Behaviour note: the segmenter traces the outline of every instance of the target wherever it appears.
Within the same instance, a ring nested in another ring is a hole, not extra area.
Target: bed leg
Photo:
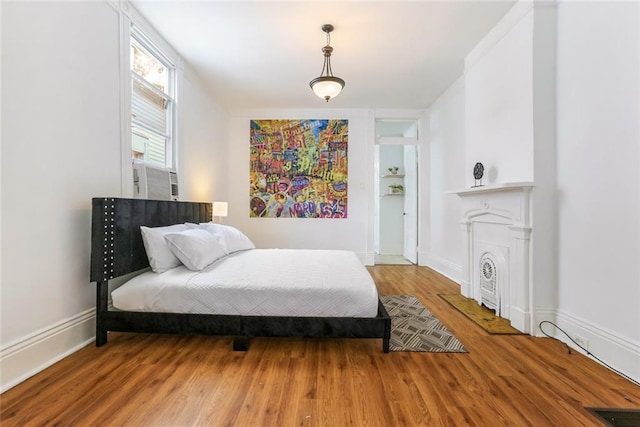
[[[390,352],[390,348],[391,326],[391,319],[389,318],[390,319],[385,319],[384,335],[383,342],[383,351],[384,353],[388,353]]]
[[[233,351],[247,351],[248,349],[248,337],[246,336],[235,336],[233,340]]]
[[[97,331],[96,334],[96,347],[98,347],[102,346],[107,343],[107,331]]]
[[[107,334],[108,332],[105,326],[105,319],[108,308],[108,281],[98,281],[96,287],[97,294],[96,305],[96,347],[99,347],[107,343]]]

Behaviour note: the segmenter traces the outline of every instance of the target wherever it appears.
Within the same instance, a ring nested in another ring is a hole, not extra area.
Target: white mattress
[[[376,286],[367,270],[353,252],[330,250],[253,249],[231,254],[198,272],[191,271],[182,265],[160,274],[146,272],[130,280],[112,292],[113,304],[116,309],[132,311],[241,315],[331,317],[375,317],[377,313],[378,297]]]

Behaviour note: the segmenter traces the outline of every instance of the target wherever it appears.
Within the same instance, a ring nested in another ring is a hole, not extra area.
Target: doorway
[[[375,264],[393,264],[408,265],[417,264],[418,218],[418,170],[417,163],[418,155],[417,120],[376,120],[375,171],[376,180],[375,189],[375,230],[374,234],[375,246]]]

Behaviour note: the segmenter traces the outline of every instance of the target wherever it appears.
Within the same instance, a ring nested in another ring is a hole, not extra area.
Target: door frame
[[[417,265],[419,261],[420,225],[420,206],[421,202],[420,177],[420,172],[421,168],[420,163],[421,158],[420,149],[420,129],[422,118],[422,113],[415,112],[415,114],[392,117],[388,117],[379,116],[373,117],[374,139],[373,156],[374,175],[375,182],[373,188],[374,205],[373,220],[373,246],[374,258],[379,249],[380,221],[380,177],[381,175],[379,157],[379,147],[382,145],[388,145],[415,146],[415,171],[416,175],[415,180],[415,206],[414,210],[415,218],[415,235],[413,239],[415,242],[415,255],[409,260]],[[385,122],[403,122],[412,124],[415,136],[383,136],[378,134],[377,129],[377,124]],[[405,219],[403,226],[404,231],[402,256],[405,256],[406,236],[407,232]],[[406,205],[402,209],[406,209]]]

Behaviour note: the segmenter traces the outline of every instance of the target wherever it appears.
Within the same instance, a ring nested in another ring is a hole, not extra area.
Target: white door
[[[418,226],[418,180],[417,157],[417,147],[414,145],[404,145],[404,158],[405,178],[404,183],[405,187],[404,208],[404,245],[403,256],[413,264],[417,264],[417,248]]]

